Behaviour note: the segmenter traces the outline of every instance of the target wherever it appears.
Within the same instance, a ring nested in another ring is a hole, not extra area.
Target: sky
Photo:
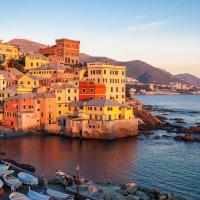
[[[81,41],[81,52],[95,56],[105,56],[121,61],[138,60],[142,60],[156,67],[167,70],[173,74],[186,73],[190,73],[200,77],[200,0],[27,0],[7,0],[0,3],[0,38],[6,41],[16,38],[24,38],[46,44],[53,45],[56,38],[69,38]]]

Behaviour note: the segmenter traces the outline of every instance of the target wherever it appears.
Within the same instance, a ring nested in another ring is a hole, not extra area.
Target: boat
[[[3,188],[4,184],[2,180],[0,178],[0,189]]]
[[[28,195],[32,200],[50,200],[50,196],[42,194],[43,193],[36,192],[30,189],[29,188]]]
[[[9,197],[10,200],[31,200],[29,197],[21,193],[18,192],[14,192],[10,194]]]
[[[21,181],[23,184],[30,185],[38,185],[38,178],[33,176],[30,174],[24,172],[20,172],[19,174],[18,172],[18,177]]]
[[[5,164],[0,164],[0,170],[8,170],[10,166],[11,165],[7,163]]]
[[[56,172],[56,179],[61,183],[66,186],[72,186],[73,184],[73,179],[70,175],[66,174],[63,172],[59,170]]]
[[[22,184],[22,182],[18,178],[8,174],[7,174],[3,176],[3,179],[6,185],[12,189],[18,189]]]
[[[0,169],[0,177],[3,177],[5,175],[10,175],[14,173],[14,170],[10,170]]]
[[[64,193],[59,191],[53,190],[48,188],[47,190],[47,194],[51,197],[55,198],[55,200],[74,200],[74,196],[69,194]]]

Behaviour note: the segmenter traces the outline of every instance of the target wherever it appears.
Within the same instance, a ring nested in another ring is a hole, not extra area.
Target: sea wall
[[[66,121],[66,126],[65,135],[72,137],[88,138],[95,139],[112,139],[124,137],[134,136],[138,135],[138,119],[120,120],[107,121],[101,120],[75,120],[71,119]]]

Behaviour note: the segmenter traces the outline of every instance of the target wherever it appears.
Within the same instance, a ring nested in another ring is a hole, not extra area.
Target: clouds
[[[126,32],[141,32],[154,29],[160,28],[166,25],[169,22],[166,20],[162,21],[154,21],[146,23],[139,24],[131,26],[127,28],[126,27]]]

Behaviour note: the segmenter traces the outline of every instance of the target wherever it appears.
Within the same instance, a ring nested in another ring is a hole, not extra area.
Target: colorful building
[[[55,45],[46,47],[47,48],[42,48],[38,51],[42,54],[48,57],[51,62],[59,63],[72,64],[77,64],[79,63],[80,45],[80,41],[73,40],[62,38],[64,39],[57,39]]]
[[[89,64],[88,65],[88,80],[91,81],[98,83],[104,83],[106,87],[106,99],[108,99],[121,103],[125,103],[126,99],[126,67],[124,66],[118,66],[106,64],[98,63],[91,63]]]
[[[9,60],[13,59],[15,60],[19,59],[19,51],[17,47],[15,46],[10,45],[8,44],[2,43],[2,40],[0,40],[0,48],[1,62],[0,64],[5,67],[7,68],[9,66],[7,65]]]
[[[92,99],[105,99],[106,97],[106,88],[104,83],[98,83],[86,81],[79,81],[79,100],[82,101],[88,101]]]
[[[56,115],[55,100],[56,102],[55,95],[51,92],[46,92],[44,93],[36,94],[38,93],[25,94],[21,94],[7,98],[5,101],[4,106],[4,122],[6,127],[15,129],[16,130],[28,130],[32,129],[33,130],[40,129],[45,130],[50,128],[51,130],[52,126],[52,125],[56,125]]]
[[[90,116],[89,119],[94,120],[112,120],[129,119],[133,119],[134,117],[133,112],[133,108],[130,106],[125,104],[121,104],[117,102],[112,101],[107,99],[92,99],[84,104],[85,109],[87,114],[88,115]]]
[[[74,70],[69,66],[64,65],[62,64],[58,64],[51,63],[47,64],[37,68],[29,70],[28,74],[34,76],[46,78],[62,79],[71,80],[75,79],[74,78]]]
[[[79,88],[76,86],[66,83],[53,83],[55,84],[51,84],[51,88],[54,92],[56,97],[56,102],[55,106],[57,107],[57,117],[59,117],[67,114],[68,110],[68,103],[72,101],[78,101],[79,99]]]
[[[42,78],[33,76],[26,74],[24,75],[20,78],[17,81],[18,89],[18,93],[28,93],[33,92],[38,88],[39,88],[41,84],[40,85],[40,80],[41,82]]]
[[[32,54],[26,55],[25,58],[25,69],[28,70],[32,69],[37,68],[48,63],[49,63],[49,62],[48,58],[43,55],[39,53],[34,53]]]

